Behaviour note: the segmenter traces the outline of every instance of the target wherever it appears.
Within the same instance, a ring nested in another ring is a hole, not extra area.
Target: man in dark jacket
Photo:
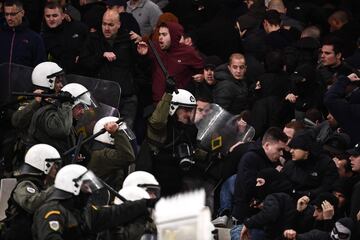
[[[328,110],[332,114],[339,124],[342,129],[350,136],[352,145],[353,145],[360,141],[360,135],[358,134],[360,131],[360,125],[356,123],[358,123],[360,119],[360,102],[358,97],[360,93],[358,89],[351,83],[359,82],[360,78],[355,74],[351,74],[346,77],[345,76],[339,77],[330,89],[326,93],[324,99],[324,103]],[[348,91],[349,89],[353,89],[353,91]]]
[[[213,95],[214,103],[218,104],[226,110],[235,115],[248,108],[248,88],[245,79],[246,67],[247,69],[245,58],[242,54],[235,53],[230,56],[229,61],[227,67],[224,71],[220,71],[215,73],[215,77],[218,81],[213,91]]]
[[[114,81],[120,84],[121,90],[121,97],[119,109],[122,116],[129,127],[132,127],[135,118],[137,107],[137,97],[135,93],[137,86],[136,82],[137,54],[134,42],[130,38],[128,33],[123,32],[119,32],[121,24],[120,20],[120,16],[118,12],[114,10],[107,10],[103,16],[102,32],[95,32],[90,34],[88,39],[85,43],[80,55],[79,60],[80,66],[84,68],[91,77],[97,77],[103,79]]]
[[[257,189],[256,200],[253,204],[253,208],[259,208],[260,212],[246,219],[241,233],[242,237],[248,235],[249,231],[247,230],[258,229],[263,229],[265,233],[265,239],[281,239],[283,231],[294,225],[293,224],[295,218],[296,208],[293,200],[289,194],[291,190],[291,185],[280,172],[273,168],[262,169],[258,174],[256,185]]]
[[[258,173],[261,169],[274,167],[282,155],[286,145],[287,140],[287,136],[283,133],[281,129],[275,128],[269,128],[263,136],[261,146],[257,146],[251,149],[246,153],[242,157],[239,164],[235,183],[235,186],[232,215],[234,220],[234,227],[232,230],[232,234],[239,235],[243,223],[246,218],[252,215],[252,210],[250,207],[251,200],[255,197],[256,191],[256,178]]]
[[[27,66],[33,67],[46,60],[43,41],[39,35],[28,28],[28,24],[24,16],[25,12],[22,3],[16,0],[7,0],[4,4],[4,12],[6,23],[1,27],[0,34],[0,64],[6,62],[19,64]]]
[[[65,20],[65,15],[61,6],[57,3],[53,2],[49,2],[49,3],[45,5],[44,12],[44,16],[46,24],[42,33],[42,36],[44,41],[47,54],[49,60],[53,61],[59,64],[68,74],[77,72],[79,67],[76,63],[80,52],[80,48],[87,36],[88,30],[87,26],[84,24],[74,20],[70,22]]]
[[[331,160],[329,156],[322,153],[319,153],[320,149],[316,144],[313,138],[308,133],[300,132],[296,134],[288,145],[291,149],[290,152],[292,156],[292,161],[287,161],[283,169],[284,172],[293,185],[293,195],[297,198],[307,195],[310,199],[314,199],[319,194],[323,192],[330,191],[332,185],[338,177],[338,175],[335,163]]]

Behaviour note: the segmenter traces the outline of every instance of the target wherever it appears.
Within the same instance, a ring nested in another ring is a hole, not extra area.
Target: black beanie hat
[[[321,209],[322,209],[322,204],[325,200],[329,202],[334,208],[335,210],[338,204],[338,199],[332,193],[326,192],[322,192],[324,193],[321,193],[313,200],[312,204]]]
[[[313,144],[314,141],[310,135],[305,133],[299,133],[301,134],[296,134],[292,139],[289,144],[288,144],[290,148],[297,149],[299,149],[307,151],[311,151]]]

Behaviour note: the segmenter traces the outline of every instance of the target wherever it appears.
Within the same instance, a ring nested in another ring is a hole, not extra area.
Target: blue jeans
[[[219,214],[217,215],[222,216],[224,212],[225,211],[230,211],[231,214],[232,204],[232,200],[234,192],[235,182],[236,178],[236,174],[235,174],[230,177],[222,184],[220,192],[220,199],[218,212]]]
[[[240,240],[240,236],[242,228],[243,228],[243,224],[239,224],[241,225],[234,225],[232,229],[230,230],[231,240]],[[263,230],[261,229],[250,229],[251,240],[261,240],[265,239],[265,234]]]

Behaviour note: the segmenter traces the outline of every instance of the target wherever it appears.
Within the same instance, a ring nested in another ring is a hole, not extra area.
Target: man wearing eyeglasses
[[[18,0],[6,0],[4,3],[4,14],[6,22],[1,28],[0,35],[0,64],[6,62],[19,64],[27,66],[34,67],[38,64],[46,60],[44,45],[40,36],[28,28],[28,21],[24,18],[25,12],[22,3]]]

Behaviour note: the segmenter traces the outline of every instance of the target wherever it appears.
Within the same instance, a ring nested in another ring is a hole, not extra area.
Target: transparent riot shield
[[[33,92],[33,87],[31,79],[31,76],[33,68],[21,65],[5,63],[2,64],[0,64],[0,106],[5,106],[13,103],[17,103],[17,97],[12,96],[12,92]]]
[[[71,74],[66,76],[66,81],[69,83],[77,83],[81,84],[87,88],[91,93],[94,98],[99,102],[114,108],[118,108],[120,103],[121,90],[120,86],[117,82],[94,78],[78,75]]]
[[[220,152],[224,154],[228,152],[231,147],[240,142],[246,142],[251,141],[255,134],[254,128],[245,122],[240,120],[238,115],[234,116],[216,104],[209,104],[209,105],[202,114],[201,118],[195,123],[198,129],[197,139],[201,148],[209,152]]]
[[[6,216],[5,212],[8,207],[8,201],[11,195],[12,190],[14,189],[17,183],[17,182],[16,178],[3,178],[5,179],[1,179],[0,188],[0,221],[4,220],[6,217]]]
[[[93,134],[93,128],[96,122],[100,119],[106,116],[112,116],[119,117],[120,115],[118,109],[120,103],[121,89],[119,84],[115,82],[101,79],[88,77],[79,75],[69,74],[71,75],[66,75],[66,83],[78,83],[84,86],[88,89],[91,94],[92,98],[96,99],[96,107],[93,106],[86,110],[84,115],[77,122],[75,127],[77,132],[83,134],[85,138]]]

